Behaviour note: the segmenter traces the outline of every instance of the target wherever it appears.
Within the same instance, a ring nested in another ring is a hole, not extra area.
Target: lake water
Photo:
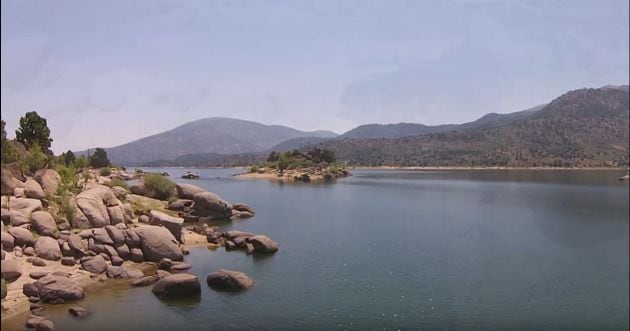
[[[152,295],[150,288],[130,288],[124,281],[104,292],[90,293],[80,304],[96,313],[84,320],[74,320],[68,316],[64,305],[46,308],[58,330],[325,330],[333,329],[372,330],[424,329],[431,330],[628,330],[629,258],[629,185],[615,180],[624,173],[596,171],[355,171],[353,176],[333,184],[284,184],[262,180],[246,180],[231,178],[236,169],[197,170],[202,178],[190,182],[212,191],[233,202],[246,202],[256,209],[256,218],[224,226],[268,235],[281,245],[278,253],[265,259],[248,256],[241,252],[212,251],[205,248],[193,249],[187,259],[202,282],[202,296],[196,301],[175,304],[162,302]],[[208,289],[205,280],[207,274],[221,268],[241,270],[256,280],[255,287],[240,294],[219,293]],[[18,322],[4,323],[2,330],[22,326],[25,318],[21,317]],[[175,179],[189,169],[165,169]]]

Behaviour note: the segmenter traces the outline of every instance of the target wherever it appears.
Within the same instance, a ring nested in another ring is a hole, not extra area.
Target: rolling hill
[[[353,139],[338,139],[325,141],[316,147],[332,149],[340,160],[344,160],[353,165],[432,166],[500,166],[523,167],[541,166],[566,167],[603,167],[628,165],[629,97],[626,86],[612,88],[582,89],[568,92],[543,107],[507,120],[498,125],[495,118],[491,123],[461,130],[397,138]]]
[[[266,125],[250,121],[227,118],[214,117],[194,121],[180,126],[168,131],[136,140],[116,147],[105,148],[111,161],[116,164],[125,165],[139,165],[158,160],[172,160],[188,154],[241,154],[262,152],[277,144],[290,139],[301,137],[331,138],[337,135],[330,131],[322,131],[306,132],[279,125]],[[80,155],[86,154],[86,150],[78,153]]]

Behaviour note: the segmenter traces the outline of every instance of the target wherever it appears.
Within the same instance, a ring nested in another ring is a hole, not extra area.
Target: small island
[[[267,158],[266,163],[253,165],[249,167],[247,172],[238,175],[236,176],[241,178],[268,179],[284,181],[305,182],[310,182],[333,181],[339,178],[348,177],[350,174],[345,165],[336,162],[335,154],[331,150],[315,148],[308,151],[295,150],[282,153],[274,151],[271,152]]]

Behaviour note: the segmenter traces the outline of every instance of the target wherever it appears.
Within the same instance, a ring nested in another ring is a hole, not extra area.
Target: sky
[[[625,0],[579,1],[402,0],[224,1],[191,0],[187,1],[142,0],[129,1],[63,0],[9,0],[1,2],[1,111],[11,138],[22,115],[33,109],[46,118],[54,140],[52,151],[81,150],[91,147],[112,147],[198,119],[216,116],[240,118],[268,124],[281,124],[304,130],[326,129],[341,133],[361,124],[411,122],[433,125],[471,121],[489,112],[504,113],[526,109],[549,101],[572,89],[629,83],[629,2]]]

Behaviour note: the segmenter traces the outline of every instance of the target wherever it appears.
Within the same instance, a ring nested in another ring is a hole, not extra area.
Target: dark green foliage
[[[153,174],[146,174],[143,179],[145,187],[147,192],[146,196],[162,200],[169,200],[174,193],[175,189],[175,183],[171,181],[171,180],[164,176]]]
[[[74,154],[71,150],[69,150],[66,152],[61,154],[61,160],[64,165],[71,165],[75,163],[76,159],[75,155]]]
[[[50,147],[53,140],[50,136],[50,130],[47,125],[47,120],[39,115],[34,111],[25,114],[25,116],[20,118],[19,127],[16,131],[16,140],[24,145],[28,149],[30,149],[37,144],[43,152],[48,153],[50,152]]]
[[[74,164],[77,169],[82,169],[87,167],[88,165],[88,161],[86,157],[83,155],[76,159],[75,164]]]
[[[107,156],[107,152],[102,148],[96,148],[94,155],[92,155],[89,159],[90,166],[94,168],[99,168],[106,167],[110,166],[110,162]]]
[[[1,156],[0,163],[5,164],[12,163],[21,160],[21,155],[17,148],[13,145],[16,143],[11,141],[7,140],[6,135],[5,124],[4,120],[0,120],[1,126]]]
[[[28,174],[34,174],[37,170],[45,168],[48,166],[48,159],[47,155],[43,153],[42,149],[35,143],[20,162],[21,164],[22,171]]]
[[[278,159],[279,155],[280,154],[272,150],[269,155],[267,159],[267,162],[276,162]]]

